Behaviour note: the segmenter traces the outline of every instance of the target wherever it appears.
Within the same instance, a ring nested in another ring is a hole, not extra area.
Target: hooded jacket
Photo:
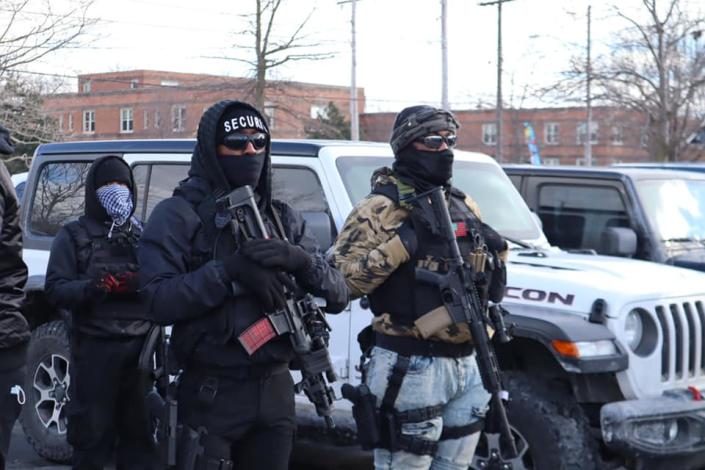
[[[126,336],[138,336],[146,333],[152,324],[147,319],[146,308],[138,293],[122,294],[110,294],[101,299],[91,298],[89,288],[95,280],[99,268],[98,264],[106,259],[106,253],[110,255],[111,264],[136,270],[137,252],[136,246],[141,234],[141,229],[132,218],[136,204],[135,184],[128,164],[119,156],[108,156],[95,160],[86,176],[84,216],[63,226],[53,241],[46,275],[45,288],[49,301],[56,307],[72,310],[72,328],[86,334],[103,337]],[[119,227],[112,227],[112,221],[98,199],[96,193],[96,171],[107,160],[115,160],[126,167],[130,176],[130,187],[133,203],[133,210],[128,221]]]
[[[22,259],[22,245],[21,230],[19,222],[19,205],[9,173],[4,164],[0,161],[0,370],[16,368],[23,364],[23,360],[30,334],[28,324],[21,312],[24,295],[23,289],[27,279],[27,268]]]
[[[231,282],[225,271],[222,260],[237,249],[238,244],[227,227],[217,223],[215,200],[232,190],[219,165],[216,153],[216,128],[221,117],[230,106],[245,107],[267,122],[256,109],[245,103],[234,101],[221,101],[207,110],[202,117],[198,129],[197,144],[193,154],[188,178],[180,183],[172,197],[160,202],[152,212],[139,249],[140,278],[154,321],[160,324],[173,324],[172,344],[180,362],[202,368],[217,368],[246,367],[253,364],[267,365],[290,362],[293,354],[288,338],[280,337],[270,341],[249,357],[237,340],[238,335],[264,315],[257,298],[248,294],[233,296]],[[312,266],[303,273],[297,273],[297,282],[305,290],[326,299],[328,311],[339,312],[347,304],[347,289],[342,275],[327,263],[301,215],[285,203],[271,200],[271,171],[270,146],[265,148],[265,162],[255,191],[260,211],[269,232],[279,234],[272,216],[274,209],[279,215],[287,239],[312,254]]]

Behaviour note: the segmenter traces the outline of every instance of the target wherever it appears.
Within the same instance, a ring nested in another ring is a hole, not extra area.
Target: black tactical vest
[[[141,235],[141,229],[134,224],[128,229],[122,230],[114,229],[108,239],[108,227],[96,221],[86,218],[81,218],[77,223],[66,226],[74,241],[76,247],[78,275],[95,280],[99,273],[105,272],[118,273],[128,271],[138,272],[137,244]],[[141,300],[139,294],[135,292],[108,296],[102,301],[91,305],[91,315],[76,315],[75,321],[135,320],[139,321],[149,319],[146,306]]]
[[[418,241],[418,247],[413,257],[398,267],[373,293],[368,295],[372,312],[376,315],[388,313],[395,324],[412,326],[415,320],[432,310],[443,305],[439,290],[436,286],[417,281],[415,271],[416,266],[443,273],[447,271],[447,261],[450,251],[443,239],[433,233],[431,222],[417,208],[413,208],[410,215]],[[451,192],[449,211],[453,222],[460,251],[464,256],[485,244],[481,234],[482,225],[480,221],[464,202],[465,196],[462,192],[453,188]],[[394,182],[374,188],[373,193],[383,195],[399,203],[398,189]]]

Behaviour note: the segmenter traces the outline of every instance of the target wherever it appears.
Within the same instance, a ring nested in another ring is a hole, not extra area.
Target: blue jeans
[[[391,452],[385,449],[375,449],[374,454],[375,469],[466,469],[471,464],[479,433],[457,439],[439,440],[443,426],[454,427],[469,425],[484,417],[490,397],[482,383],[475,357],[472,355],[458,358],[411,356],[408,370],[404,378],[394,405],[396,410],[403,411],[443,404],[442,415],[423,422],[402,424],[401,434],[438,442],[438,450],[434,456],[413,454],[403,451]],[[367,368],[366,383],[377,399],[377,406],[381,405],[398,353],[374,346]]]

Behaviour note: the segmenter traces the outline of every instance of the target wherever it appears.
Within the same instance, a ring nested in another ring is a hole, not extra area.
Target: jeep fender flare
[[[615,336],[605,325],[597,323],[591,323],[581,316],[559,312],[534,309],[525,314],[511,313],[511,307],[505,307],[509,312],[505,317],[505,322],[514,338],[523,338],[539,343],[546,349],[565,372],[575,374],[586,374],[622,371],[628,368],[628,356],[622,349],[620,344],[615,341]],[[614,341],[617,353],[612,355],[581,358],[562,355],[552,346],[555,340],[566,342],[591,342],[603,340]],[[503,348],[512,349],[512,341]]]

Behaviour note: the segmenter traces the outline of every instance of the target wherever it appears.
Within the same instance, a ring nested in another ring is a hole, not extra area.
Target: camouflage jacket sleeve
[[[395,231],[407,216],[407,211],[399,207],[390,199],[381,195],[369,195],[356,206],[348,217],[333,247],[331,256],[335,264],[343,274],[353,299],[373,291],[386,280],[388,276],[409,259],[409,255]]]

